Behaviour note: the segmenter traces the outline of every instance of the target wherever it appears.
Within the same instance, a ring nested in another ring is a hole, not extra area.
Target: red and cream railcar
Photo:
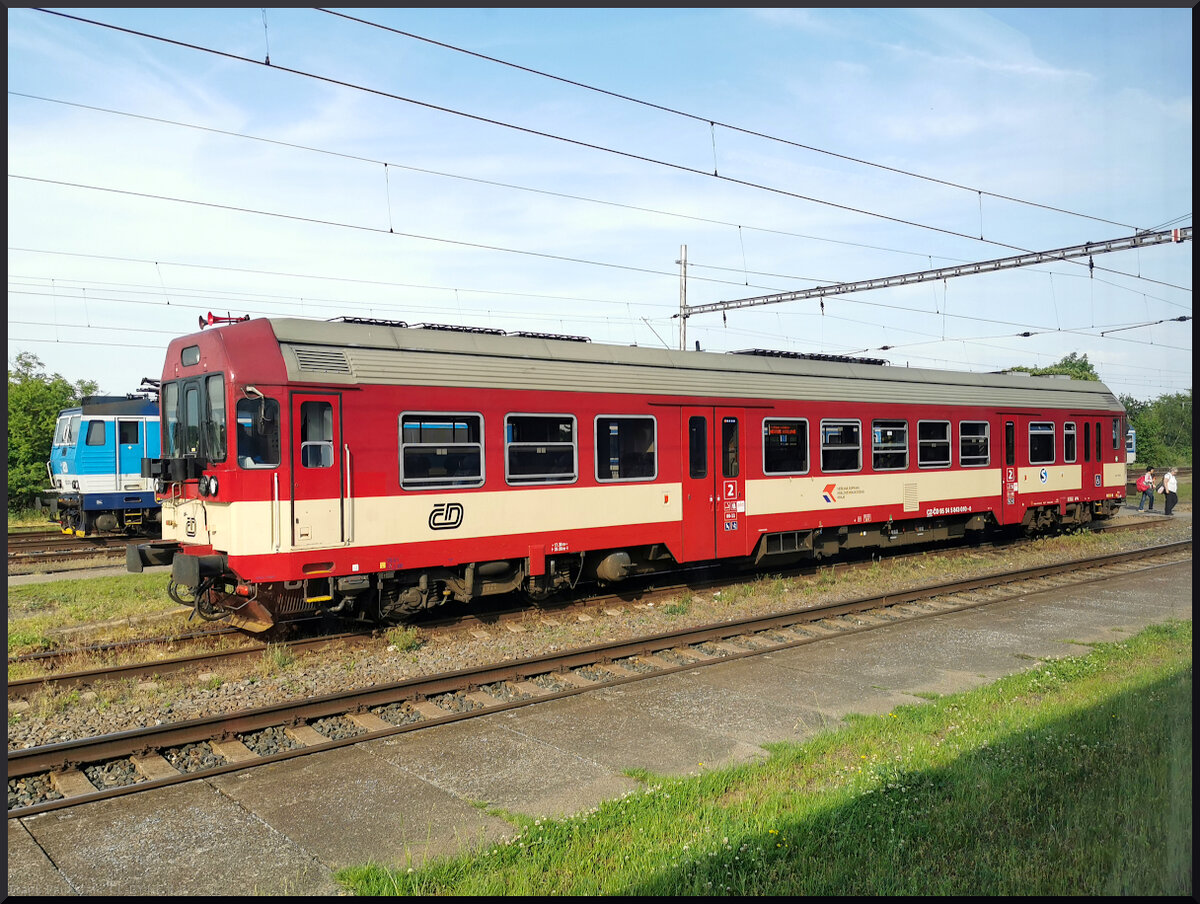
[[[130,549],[129,570],[172,562],[170,593],[208,618],[226,617],[247,630],[264,630],[280,620],[321,610],[385,622],[444,601],[522,589],[536,596],[584,581],[615,582],[634,574],[717,560],[744,560],[766,565],[866,546],[888,547],[1013,525],[1036,530],[1110,516],[1124,501],[1125,412],[1101,383],[1015,374],[951,373],[859,362],[605,346],[563,337],[515,336],[349,320],[257,319],[211,328],[171,342],[162,379],[162,459],[146,461],[145,470],[162,481],[164,541]]]

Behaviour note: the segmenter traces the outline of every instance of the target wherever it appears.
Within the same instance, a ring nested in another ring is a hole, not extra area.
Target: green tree
[[[8,505],[10,509],[28,506],[39,493],[49,485],[46,469],[58,413],[61,409],[76,406],[83,396],[96,394],[98,387],[94,381],[82,380],[74,384],[57,374],[47,374],[40,359],[33,354],[19,353],[9,367],[8,388]]]
[[[1099,381],[1099,376],[1085,354],[1070,353],[1056,363],[1043,368],[1034,368],[1026,366],[1013,366],[1010,370],[1025,372],[1035,375],[1049,375],[1064,374],[1076,379],[1094,381]]]
[[[1150,401],[1139,401],[1127,396],[1121,396],[1120,400],[1126,409],[1130,425],[1137,433],[1137,459],[1141,463],[1161,468],[1176,465],[1190,466],[1192,459],[1192,392],[1169,394]]]

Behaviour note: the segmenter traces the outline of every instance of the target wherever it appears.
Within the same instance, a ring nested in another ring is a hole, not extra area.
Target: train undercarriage
[[[300,580],[264,583],[243,581],[230,569],[225,555],[180,555],[177,544],[130,547],[129,570],[140,571],[143,564],[173,564],[168,590],[172,598],[206,620],[228,619],[233,626],[251,633],[267,632],[288,621],[321,615],[368,623],[395,624],[454,600],[466,604],[483,597],[520,591],[535,602],[581,585],[612,586],[632,577],[672,572],[680,565],[665,544],[548,555],[538,569],[530,559],[498,560],[415,570],[346,575],[313,575]],[[1034,535],[1076,528],[1113,515],[1120,507],[1118,499],[1029,507],[1021,524],[1000,528],[991,512],[768,533],[761,535],[752,554],[735,564],[759,570],[817,561],[857,550],[889,550],[913,545],[977,539],[1001,531]]]

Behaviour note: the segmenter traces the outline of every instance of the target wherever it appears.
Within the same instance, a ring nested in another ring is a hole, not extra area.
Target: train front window
[[[218,374],[208,376],[205,382],[205,392],[207,405],[204,423],[206,458],[210,461],[224,461],[226,457],[226,444],[227,428],[223,376]]]
[[[227,412],[224,394],[224,378],[220,373],[165,383],[161,386],[162,409],[162,450],[164,458],[195,457],[207,462],[224,461],[227,451]]]
[[[174,382],[163,384],[162,419],[162,452],[164,457],[173,458],[179,455],[180,448],[178,403],[179,393],[179,384]]]

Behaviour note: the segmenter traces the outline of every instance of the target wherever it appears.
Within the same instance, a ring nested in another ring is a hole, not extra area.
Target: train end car
[[[616,584],[630,577],[711,562],[768,568],[864,548],[885,549],[1009,530],[1035,532],[1079,525],[1114,514],[1125,499],[1125,410],[1100,382],[1010,374],[955,373],[889,366],[884,362],[758,352],[720,354],[601,345],[566,337],[349,319],[230,319],[170,343],[161,382],[162,456],[147,459],[143,471],[160,481],[163,540],[129,549],[128,568],[170,564],[169,594],[205,619],[227,619],[246,631],[265,631],[286,620],[319,613],[389,623],[441,604],[515,591],[539,598],[582,583]]]
[[[158,534],[161,505],[155,495],[156,481],[142,476],[142,459],[159,457],[160,449],[158,400],[147,395],[132,394],[125,396],[94,396],[82,398],[80,406],[61,411],[57,419],[47,471],[50,483],[49,491],[61,530],[65,533],[86,536],[96,533]]]

